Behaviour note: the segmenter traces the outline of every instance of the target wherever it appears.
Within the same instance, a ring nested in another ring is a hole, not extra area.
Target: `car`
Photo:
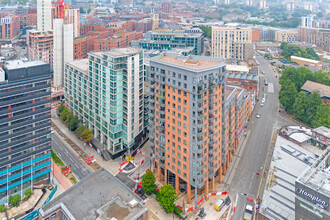
[[[51,128],[51,134],[55,133],[54,132],[53,128],[52,130]]]
[[[264,102],[260,103],[260,106],[263,107],[264,107]]]
[[[267,98],[267,94],[265,92],[263,98],[266,99]]]
[[[268,86],[268,82],[269,81],[265,80],[265,86]]]
[[[266,99],[264,97],[262,100],[262,103],[265,103]]]
[[[263,74],[265,75],[265,72],[263,70],[262,73]]]
[[[261,117],[260,113],[257,113],[256,116],[256,118],[260,118]]]

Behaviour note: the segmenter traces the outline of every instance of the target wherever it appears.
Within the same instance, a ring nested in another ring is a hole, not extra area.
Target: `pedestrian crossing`
[[[269,83],[267,87],[267,92],[270,93],[274,93],[274,87],[273,83]]]

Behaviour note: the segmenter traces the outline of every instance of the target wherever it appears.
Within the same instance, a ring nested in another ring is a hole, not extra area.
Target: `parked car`
[[[259,114],[258,112],[256,115],[256,118],[260,118],[261,116],[260,112]]]

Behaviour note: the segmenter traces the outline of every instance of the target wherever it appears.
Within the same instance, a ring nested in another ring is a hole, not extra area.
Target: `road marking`
[[[270,93],[274,93],[274,87],[273,83],[269,83],[267,87],[267,91]]]
[[[264,174],[266,166],[268,159],[269,152],[271,148],[270,147],[272,143],[274,133],[275,129],[276,127],[277,129],[276,123],[275,125],[272,132],[271,139],[271,140],[268,147],[267,156],[266,154],[266,159],[263,166],[262,175]],[[259,196],[260,189],[262,184],[263,178],[260,178],[260,181],[258,189],[256,198],[260,197]]]

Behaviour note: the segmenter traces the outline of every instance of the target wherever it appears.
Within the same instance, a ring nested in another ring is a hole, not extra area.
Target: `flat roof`
[[[294,140],[299,141],[297,142],[302,143],[309,140],[310,138],[311,140],[311,136],[307,135],[304,133],[296,132],[298,133],[293,133],[290,135],[288,136]]]
[[[300,88],[303,90],[310,92],[318,91],[319,92],[321,97],[330,97],[330,86],[329,86],[322,84],[314,82],[307,80],[303,86]]]
[[[32,67],[39,66],[47,64],[45,61],[41,60],[30,61],[18,60],[8,60],[10,61],[6,61],[5,66],[7,70],[12,70],[16,69],[27,68]]]
[[[176,56],[173,56],[165,55],[161,57],[158,60],[163,62],[173,64],[190,69],[202,69],[206,68],[213,67],[223,64],[224,63],[220,60],[218,61],[207,59],[197,59],[186,57],[183,59]]]
[[[142,51],[141,50],[131,47],[127,47],[129,48],[119,48],[111,49],[110,51],[98,52],[92,52],[89,54],[101,56],[103,55],[107,55],[113,57],[120,57],[133,55],[138,53]]]
[[[282,137],[278,136],[275,144],[274,151],[269,170],[266,182],[266,186],[264,192],[260,209],[260,213],[270,219],[277,219],[273,217],[281,217],[281,219],[295,220],[295,180],[302,174],[304,170],[310,166],[316,161],[315,152],[319,152],[318,148],[313,146],[305,147],[301,147]]]
[[[291,60],[292,58],[295,59],[307,62],[316,64],[321,62],[316,60],[305,58],[304,58],[296,56],[291,56]]]
[[[249,72],[249,70],[248,66],[236,65],[228,65],[227,63],[226,68],[228,71],[234,71],[245,72]]]
[[[250,74],[238,73],[227,73],[227,78],[233,78],[245,80],[251,80],[258,81],[258,77],[259,79],[258,75],[254,74]]]
[[[330,138],[330,129],[326,127],[322,126],[319,127],[312,130],[326,137]]]
[[[70,219],[84,220],[97,219],[96,213],[109,219],[115,218],[117,219],[128,220],[137,218],[147,211],[147,209],[144,205],[144,201],[123,183],[109,172],[103,168],[101,168],[83,179],[69,189],[58,196],[40,209],[40,215],[44,217],[52,213],[57,209],[61,207],[69,215]]]
[[[88,71],[89,61],[86,57],[86,59],[80,59],[69,62],[67,62],[67,64],[75,68],[76,69],[77,69],[86,74],[87,74]]]
[[[315,191],[321,192],[327,196],[329,199],[330,195],[330,159],[330,148],[328,147],[323,153],[315,162],[312,166],[305,170],[305,171],[297,180],[297,182],[299,182],[311,188],[315,189]]]

